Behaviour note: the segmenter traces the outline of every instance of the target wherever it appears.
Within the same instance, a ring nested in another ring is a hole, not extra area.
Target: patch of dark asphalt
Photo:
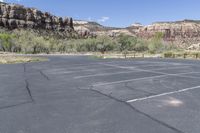
[[[154,121],[159,124],[168,128],[178,133],[184,133],[184,132],[174,127],[167,124],[166,123],[159,120],[141,111],[137,109],[133,106],[125,101],[121,100],[111,96],[112,95],[108,95],[101,92],[92,88],[94,87],[92,86],[91,85],[89,89],[80,89],[78,86],[77,89],[84,90],[89,90],[104,96],[109,98],[115,101],[126,105],[131,109],[144,116]]]
[[[157,93],[152,93],[147,91],[141,90],[134,88],[133,88],[129,86],[128,85],[129,82],[125,82],[125,87],[129,89],[138,91],[143,92],[149,94],[149,97],[151,95],[155,95]]]

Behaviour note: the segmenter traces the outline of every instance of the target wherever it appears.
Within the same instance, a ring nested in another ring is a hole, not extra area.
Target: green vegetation
[[[172,49],[174,49],[173,45],[168,44],[164,44],[163,39],[162,41],[163,35],[162,33],[156,33],[154,37],[153,38],[148,40],[135,37],[126,35],[121,35],[117,37],[113,38],[106,36],[99,36],[95,38],[79,39],[67,39],[59,38],[55,36],[46,35],[42,35],[38,32],[37,32],[30,30],[15,30],[9,33],[8,31],[0,32],[0,51],[7,52],[12,52],[30,54],[46,53],[46,54],[59,52],[57,53],[65,53],[88,52],[99,52],[103,54],[107,52],[118,52],[123,53],[125,58],[128,53],[141,52],[153,53],[153,54],[157,53],[161,53],[164,51],[168,51]]]
[[[1,48],[4,52],[7,51],[12,51],[13,46],[12,39],[15,37],[13,35],[5,34],[7,33],[4,33],[0,34]]]

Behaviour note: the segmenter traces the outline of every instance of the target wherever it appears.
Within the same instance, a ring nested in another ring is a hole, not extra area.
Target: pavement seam
[[[23,70],[25,74],[26,71],[26,63],[23,64]]]
[[[127,102],[116,98],[111,96],[112,95],[108,95],[101,92],[92,88],[94,88],[94,86],[90,86],[90,88],[86,90],[89,90],[97,93],[104,96],[114,100],[117,102],[122,103],[126,105],[131,108],[131,109],[144,116],[145,116],[150,119],[159,124],[172,130],[178,133],[184,133],[184,132],[172,126],[167,124],[167,123],[161,121],[143,112],[137,109]],[[79,88],[77,87],[77,89],[81,89]]]
[[[24,69],[25,81],[25,87],[32,102],[34,102],[34,100],[30,89],[28,80],[26,76],[26,64],[23,64]]]
[[[18,106],[24,105],[30,103],[32,103],[32,101],[27,101],[25,102],[24,102],[12,105],[0,107],[0,110],[11,108]]]
[[[32,102],[34,102],[34,101],[31,91],[29,87],[29,83],[27,79],[25,80],[26,86],[26,88],[29,96]]]
[[[40,73],[45,79],[50,80],[50,78],[43,72],[41,71],[43,70],[39,70]]]

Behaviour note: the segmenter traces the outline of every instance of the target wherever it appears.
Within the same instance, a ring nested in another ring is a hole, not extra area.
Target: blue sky
[[[139,22],[145,25],[150,24],[156,21],[168,21],[188,19],[195,19],[200,20],[200,0],[5,0],[6,2],[13,3],[17,3],[22,4],[29,7],[35,7],[43,11],[47,11],[59,16],[70,16],[76,19],[85,20],[90,20],[97,21],[102,24],[107,26],[124,27],[128,26],[135,22]]]

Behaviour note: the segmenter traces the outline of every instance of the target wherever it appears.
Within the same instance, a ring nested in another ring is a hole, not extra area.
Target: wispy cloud
[[[4,2],[4,0],[0,0],[0,2]]]
[[[111,18],[109,17],[104,16],[102,17],[99,19],[98,18],[98,22],[105,22],[109,20]]]

